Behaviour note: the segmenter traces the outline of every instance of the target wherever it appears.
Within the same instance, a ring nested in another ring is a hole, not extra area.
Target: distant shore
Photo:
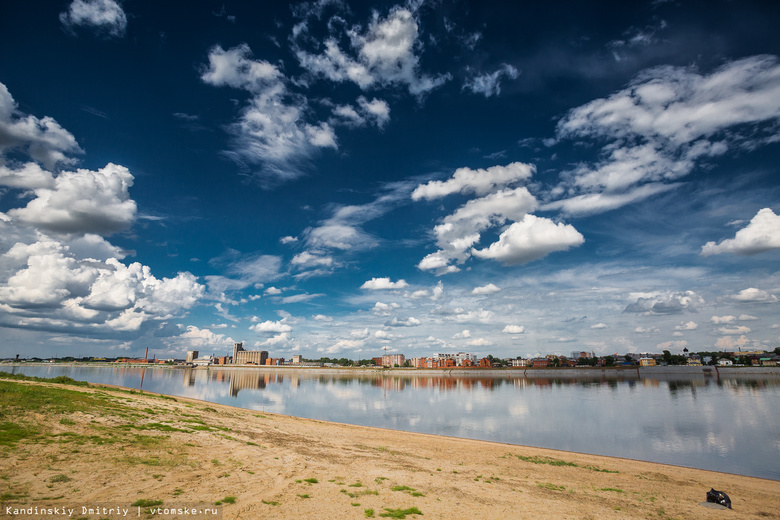
[[[6,507],[58,505],[160,503],[162,508],[219,503],[224,519],[363,519],[391,515],[395,518],[492,519],[498,518],[573,519],[721,518],[725,514],[748,518],[777,518],[780,502],[776,481],[638,461],[309,420],[193,400],[97,385],[75,386],[36,382],[0,380],[6,422],[17,424],[15,441],[2,447],[0,490]],[[734,513],[701,507],[707,491],[713,487],[731,495]]]
[[[203,370],[232,370],[281,371],[300,371],[305,373],[316,374],[419,376],[494,377],[537,377],[568,378],[589,377],[644,378],[675,376],[711,377],[756,376],[769,376],[780,377],[780,367],[744,366],[721,367],[717,366],[682,366],[678,365],[647,367],[631,366],[597,367],[586,367],[582,366],[553,368],[514,367],[490,368],[464,367],[446,368],[417,368],[348,367],[261,366],[255,365],[211,365],[204,367],[133,363],[69,362],[54,363],[38,362],[0,363],[0,371],[6,367],[40,366],[61,367],[123,367],[180,370],[184,369]]]

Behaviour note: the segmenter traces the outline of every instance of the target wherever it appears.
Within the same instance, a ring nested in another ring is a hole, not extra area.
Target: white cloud
[[[773,303],[778,301],[778,298],[774,295],[762,290],[755,288],[747,288],[732,296],[734,300],[745,303]]]
[[[128,190],[133,184],[133,176],[125,167],[111,163],[97,171],[80,169],[74,172],[65,171],[55,178],[52,186],[33,189],[35,196],[25,207],[8,211],[9,215],[29,225],[60,233],[91,233],[107,235],[127,228],[134,222],[136,214],[136,203],[129,196]]]
[[[712,316],[710,319],[711,322],[715,324],[726,324],[733,323],[736,319],[736,317],[729,315],[725,316]]]
[[[503,64],[499,69],[492,73],[473,76],[465,81],[462,90],[469,90],[475,94],[482,94],[487,98],[494,95],[498,96],[500,93],[500,81],[503,76],[510,79],[515,79],[519,76],[519,72],[514,66],[507,64]]]
[[[0,82],[0,156],[11,150],[18,150],[28,155],[35,161],[48,169],[52,169],[60,163],[73,164],[73,160],[68,158],[67,154],[74,154],[83,153],[72,134],[63,128],[52,117],[46,117],[39,119],[31,115],[26,115],[19,112],[16,103],[5,85]],[[44,181],[42,186],[39,180],[47,175],[39,170],[33,172],[34,166],[26,166],[15,175],[26,177],[33,175],[38,177],[38,186],[26,184],[19,186],[25,188],[44,187],[48,184]],[[1,176],[8,177],[7,171]]]
[[[310,293],[302,293],[300,294],[292,295],[281,299],[281,302],[285,304],[292,303],[297,303],[306,302],[319,297],[325,296],[325,293],[308,294]]]
[[[464,330],[460,332],[455,334],[452,338],[455,339],[467,339],[471,337],[471,335],[470,330],[466,329],[464,329]]]
[[[559,191],[565,198],[555,204],[571,213],[594,213],[615,208],[651,194],[663,191],[662,187],[689,174],[701,160],[718,156],[735,147],[750,149],[774,140],[772,126],[780,117],[780,64],[775,56],[755,56],[728,63],[708,75],[699,74],[695,69],[666,66],[650,69],[640,73],[628,87],[606,98],[596,100],[574,109],[557,124],[557,139],[607,140],[600,161],[594,165],[582,165],[565,174]],[[652,185],[643,192],[637,189]]]
[[[340,353],[344,351],[352,351],[361,350],[365,343],[361,340],[348,340],[344,339],[338,341],[332,345],[325,348],[321,347],[317,349],[317,351],[326,354],[336,354]]]
[[[316,253],[314,254],[308,251],[305,251],[293,257],[291,264],[299,268],[320,267],[331,267],[333,264],[333,258],[329,256],[325,256]]]
[[[502,166],[495,166],[485,169],[472,169],[464,167],[457,169],[450,179],[443,181],[432,181],[418,186],[412,193],[412,200],[425,199],[429,200],[439,198],[456,193],[473,193],[481,196],[513,183],[530,179],[536,169],[533,165],[517,162]]]
[[[656,349],[661,351],[666,350],[673,351],[673,350],[677,351],[681,351],[688,346],[688,342],[685,340],[680,340],[676,341],[669,341],[662,343],[656,344]]]
[[[318,54],[307,52],[298,46],[296,53],[301,66],[315,75],[335,82],[352,81],[364,90],[378,86],[405,85],[413,96],[421,96],[442,85],[449,79],[449,75],[430,76],[419,73],[419,58],[415,51],[421,47],[418,24],[413,13],[408,8],[394,7],[384,19],[376,13],[365,30],[357,24],[347,31],[353,56],[340,49],[337,38],[332,37],[325,40],[322,52]]]
[[[282,293],[282,290],[277,288],[273,286],[267,288],[264,292],[268,295],[275,296],[273,295],[278,295]]]
[[[391,320],[387,321],[384,325],[390,327],[413,327],[421,325],[421,321],[417,318],[411,317],[400,319],[397,317],[395,317]]]
[[[660,330],[656,327],[648,327],[650,328],[640,326],[635,328],[634,332],[638,334],[656,334],[660,333]]]
[[[280,243],[285,244],[295,243],[299,241],[297,237],[287,236],[284,237],[280,238]]]
[[[748,225],[737,232],[733,239],[725,239],[718,243],[708,241],[702,248],[701,254],[705,256],[714,254],[731,253],[746,255],[750,255],[780,248],[780,216],[776,215],[770,208],[763,208],[753,217]]]
[[[556,224],[549,219],[526,215],[521,221],[513,223],[508,229],[501,233],[498,241],[481,250],[472,250],[473,255],[480,258],[489,258],[508,265],[516,265],[526,263],[543,257],[553,252],[564,251],[584,243],[584,238],[573,226],[560,223]]]
[[[686,323],[680,323],[680,325],[675,326],[675,330],[680,331],[690,331],[695,330],[698,328],[698,324],[692,321],[690,321]]]
[[[751,329],[745,326],[737,326],[731,328],[725,327],[721,327],[717,330],[722,334],[727,335],[746,334],[751,332]]]
[[[311,317],[316,321],[318,321],[324,323],[330,323],[334,321],[332,317],[326,315],[318,314]]]
[[[195,350],[204,351],[222,349],[230,349],[235,342],[231,337],[221,334],[217,334],[206,328],[202,329],[192,325],[188,325],[184,332],[177,336],[165,339],[165,343],[170,347],[178,351]]]
[[[396,309],[401,308],[399,304],[393,302],[388,304],[381,302],[377,302],[371,310],[375,315],[382,316],[390,316]]]
[[[125,34],[127,23],[127,17],[121,6],[115,0],[73,0],[67,11],[60,14],[59,19],[66,29],[71,31],[76,27],[82,26],[91,28],[99,32],[115,37],[121,37]]]
[[[482,347],[483,346],[491,346],[494,344],[491,342],[483,338],[478,338],[467,342],[467,345],[472,346]]]
[[[605,329],[610,327],[604,323],[599,323],[591,326],[590,329],[596,330],[600,330]]]
[[[190,273],[180,273],[174,278],[158,279],[151,274],[149,267],[136,262],[126,266],[113,257],[100,261],[75,257],[67,244],[39,234],[39,240],[33,244],[18,243],[2,256],[3,264],[19,266],[8,270],[8,278],[0,281],[0,301],[10,313],[4,323],[24,328],[55,328],[97,332],[104,331],[138,331],[143,324],[151,320],[167,319],[191,307],[202,297],[204,289]],[[24,314],[17,321],[12,314]]]
[[[742,334],[739,338],[729,335],[720,338],[716,341],[715,346],[719,349],[729,351],[734,351],[750,344],[750,340],[743,335]]]
[[[361,285],[361,289],[378,290],[401,289],[409,286],[405,280],[401,279],[396,282],[392,282],[389,277],[384,277],[380,278],[373,278],[365,282]]]
[[[302,175],[305,166],[318,148],[337,148],[335,133],[327,122],[310,124],[305,121],[307,102],[302,96],[297,96],[288,91],[286,79],[276,66],[265,61],[252,59],[249,45],[243,44],[227,50],[217,45],[209,51],[209,65],[201,71],[201,80],[213,86],[227,86],[247,91],[252,95],[238,120],[231,127],[234,138],[232,151],[225,153],[238,162],[262,166],[260,180],[270,184],[296,178]]]
[[[738,319],[741,321],[751,321],[758,320],[759,318],[755,316],[745,314],[741,314]]]
[[[249,329],[255,332],[266,333],[279,333],[290,332],[294,329],[288,324],[287,324],[285,319],[275,321],[270,321],[270,320],[250,326]]]
[[[480,287],[476,287],[472,290],[471,294],[476,295],[489,295],[494,294],[502,290],[493,283],[488,284]]]
[[[524,326],[512,325],[506,325],[502,331],[503,333],[512,334],[525,334],[526,330]]]
[[[699,306],[704,303],[704,299],[692,291],[686,291],[684,292],[670,292],[652,295],[639,296],[635,302],[627,306],[624,312],[635,313],[641,313],[649,315],[679,314],[686,310],[694,310]]]

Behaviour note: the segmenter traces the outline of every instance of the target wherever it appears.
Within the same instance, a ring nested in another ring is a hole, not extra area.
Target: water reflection
[[[22,367],[16,371],[43,377],[67,376],[98,383],[106,383],[254,409],[324,420],[616,456],[780,479],[780,376],[700,375],[693,377],[655,375],[648,377],[633,370],[618,378],[551,376],[524,377],[522,371],[494,378],[480,373],[436,375],[417,372],[384,374],[372,371],[345,374],[336,372],[262,369],[181,369],[122,367]]]

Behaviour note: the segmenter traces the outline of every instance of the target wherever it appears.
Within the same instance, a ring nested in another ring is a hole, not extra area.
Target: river
[[[740,375],[737,369],[714,375],[659,374],[648,377],[635,370],[611,377],[558,377],[551,375],[529,377],[518,371],[489,375],[465,375],[359,371],[345,375],[338,371],[295,369],[182,369],[129,367],[45,366],[22,365],[0,369],[40,377],[66,376],[94,383],[104,383],[258,410],[313,419],[628,458],[780,480],[780,373]]]

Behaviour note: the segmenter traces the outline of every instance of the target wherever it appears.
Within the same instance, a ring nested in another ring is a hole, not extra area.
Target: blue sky
[[[225,354],[235,340],[278,356],[371,358],[386,350],[410,357],[458,351],[509,357],[588,350],[600,354],[694,350],[772,349],[780,344],[780,174],[780,68],[779,7],[766,2],[491,2],[346,2],[331,0],[298,3],[65,1],[5,2],[0,9],[0,248],[0,356],[141,355],[146,347],[158,358],[181,357],[186,350]]]

